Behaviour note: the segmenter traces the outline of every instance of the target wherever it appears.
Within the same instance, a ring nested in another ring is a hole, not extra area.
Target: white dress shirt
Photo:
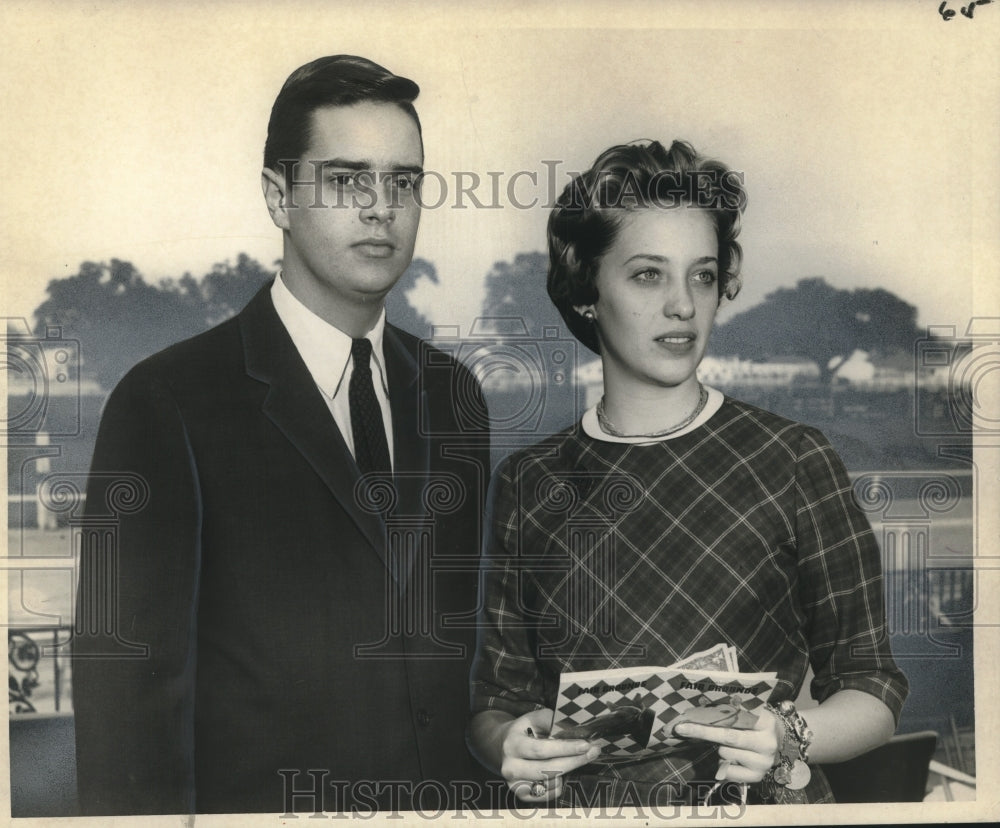
[[[355,455],[348,391],[353,369],[353,360],[351,356],[352,338],[314,313],[292,294],[279,274],[272,286],[271,297],[279,318],[285,327],[324,399],[351,453]],[[384,308],[375,325],[365,336],[372,344],[371,367],[376,396],[381,408],[391,462],[394,445],[386,374],[384,368],[383,340],[385,314]]]

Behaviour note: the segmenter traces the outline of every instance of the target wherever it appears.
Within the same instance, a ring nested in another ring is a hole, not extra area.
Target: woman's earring
[[[592,309],[588,309],[582,312],[582,316],[590,322],[592,322],[596,319],[596,315]]]

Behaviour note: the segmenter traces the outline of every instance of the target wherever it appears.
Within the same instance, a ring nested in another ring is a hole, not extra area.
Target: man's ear
[[[286,206],[286,183],[284,177],[269,168],[262,168],[261,181],[262,189],[268,211],[274,224],[279,228],[285,230],[289,229],[288,214]]]

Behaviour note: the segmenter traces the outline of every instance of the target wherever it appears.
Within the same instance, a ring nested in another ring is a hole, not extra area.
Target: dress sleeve
[[[887,705],[897,723],[908,691],[908,681],[893,659],[887,628],[880,550],[867,519],[852,497],[852,487],[842,462],[821,432],[806,428],[799,445],[796,473],[796,518],[799,582],[814,677],[811,687],[812,696],[820,702],[842,689],[855,689],[874,695]]]
[[[200,501],[192,451],[179,409],[166,383],[145,372],[131,372],[111,395],[103,413],[88,485],[86,512],[88,522],[108,525],[107,532],[94,532],[81,550],[73,681],[79,797],[84,815],[194,813],[194,708],[196,615],[200,553]],[[126,508],[115,510],[116,492],[130,481],[136,490]]]
[[[543,683],[535,657],[535,638],[532,625],[524,606],[526,582],[530,575],[521,563],[520,514],[517,504],[518,482],[507,463],[498,470],[491,483],[486,515],[480,582],[481,599],[477,629],[477,648],[472,670],[471,701],[473,714],[489,710],[499,710],[518,716],[545,706]]]

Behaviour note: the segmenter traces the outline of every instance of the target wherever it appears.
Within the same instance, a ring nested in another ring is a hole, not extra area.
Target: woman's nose
[[[663,315],[669,318],[688,319],[694,316],[695,308],[693,298],[690,288],[686,282],[679,285],[667,285],[667,293],[663,305]]]

